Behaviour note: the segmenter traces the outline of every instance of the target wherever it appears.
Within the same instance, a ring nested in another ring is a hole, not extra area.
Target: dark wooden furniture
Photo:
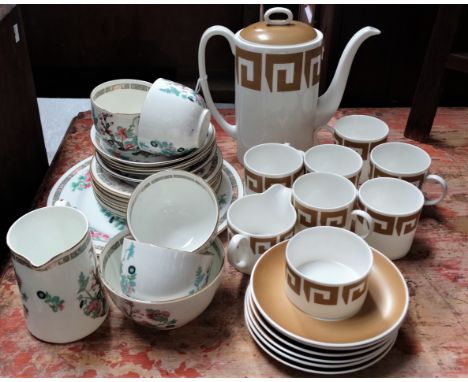
[[[446,70],[454,70],[468,73],[468,43],[466,46],[467,52],[452,52],[454,42],[462,15],[463,5],[440,5],[436,20],[433,28],[429,46],[427,50],[415,93],[410,113],[405,130],[405,136],[419,141],[425,141],[429,136],[437,110],[446,75]],[[468,94],[465,101],[468,102]]]
[[[21,14],[19,7],[15,7],[6,14],[4,7],[3,19],[0,15],[0,113],[1,117],[0,132],[0,167],[1,171],[0,194],[2,217],[0,221],[0,265],[4,262],[7,252],[5,237],[7,230],[14,220],[29,209],[39,186],[48,167],[47,158],[43,138],[30,63]]]

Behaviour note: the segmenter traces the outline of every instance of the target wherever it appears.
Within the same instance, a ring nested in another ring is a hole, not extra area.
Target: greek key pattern
[[[389,236],[393,235],[396,231],[397,236],[408,234],[416,230],[419,219],[421,212],[421,210],[413,214],[408,216],[398,217],[389,216],[378,213],[369,209],[360,202],[358,202],[359,208],[367,212],[374,220],[374,232],[384,235]],[[361,224],[363,223],[362,217],[357,217]]]
[[[254,192],[260,193],[265,191],[271,186],[275,184],[281,184],[287,187],[291,187],[294,182],[297,178],[303,174],[303,168],[301,167],[298,171],[292,174],[285,177],[275,178],[264,177],[253,173],[246,168],[244,169],[245,183],[247,188]]]
[[[248,51],[238,47],[236,48],[235,65],[237,83],[244,87],[261,92],[262,82],[262,73],[263,59],[265,63],[265,78],[269,92],[283,92],[296,91],[301,89],[302,78],[304,78],[307,88],[313,87],[319,83],[320,75],[320,63],[323,47],[319,47],[303,52],[287,54],[265,54]]]
[[[252,251],[255,255],[261,255],[270,248],[278,243],[288,239],[292,237],[294,233],[294,227],[288,231],[278,236],[268,237],[264,238],[260,238],[249,236],[249,244]],[[230,241],[234,235],[239,233],[233,228],[228,224],[228,241]]]
[[[303,279],[300,275],[293,271],[287,263],[286,265],[286,280],[288,285],[294,293],[300,296],[302,291],[307,302],[311,302],[316,304],[333,306],[339,304],[340,290],[340,286],[327,286],[314,283],[308,280]],[[346,305],[360,298],[368,289],[367,276],[365,278],[347,286],[342,287],[341,296],[344,304]]]
[[[426,174],[425,173],[414,176],[396,176],[388,173],[378,168],[371,162],[370,165],[370,172],[369,177],[371,178],[384,177],[388,177],[397,178],[408,182],[411,183],[417,187],[421,189],[422,186],[425,179]]]
[[[330,212],[319,211],[306,207],[296,200],[294,200],[294,206],[297,210],[298,214],[299,223],[305,227],[326,226],[345,227],[347,223],[348,209],[344,209],[336,211]]]
[[[369,143],[356,142],[347,140],[338,135],[335,130],[334,135],[334,140],[336,144],[342,145],[350,148],[357,152],[361,156],[363,160],[367,160],[369,156],[370,150],[371,152],[374,147],[387,141],[387,136],[381,140],[375,142]]]

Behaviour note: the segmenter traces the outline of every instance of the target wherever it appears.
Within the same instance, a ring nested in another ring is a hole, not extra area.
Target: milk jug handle
[[[207,105],[215,119],[218,123],[231,137],[236,138],[237,132],[237,126],[227,122],[217,109],[213,101],[208,85],[205,60],[205,52],[206,46],[210,38],[217,35],[222,36],[229,42],[233,56],[235,53],[235,38],[233,33],[228,29],[222,26],[212,26],[205,31],[202,36],[200,41],[198,53],[199,79],[205,100]]]

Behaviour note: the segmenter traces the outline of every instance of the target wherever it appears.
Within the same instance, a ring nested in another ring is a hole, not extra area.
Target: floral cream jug
[[[98,276],[97,263],[90,234],[88,221],[81,211],[62,205],[37,209],[21,217],[12,225],[7,234],[7,243],[11,250],[13,267],[15,271],[27,327],[33,336],[44,341],[54,343],[65,343],[78,340],[94,332],[106,319],[109,307]]]
[[[292,20],[291,10],[277,7],[267,11],[264,16],[265,21],[255,23],[234,34],[227,27],[215,26],[208,28],[201,37],[198,56],[200,83],[207,105],[218,123],[228,134],[237,139],[238,158],[243,164],[243,157],[246,150],[255,145],[268,142],[290,143],[294,147],[304,150],[314,145],[314,131],[329,120],[339,107],[353,59],[362,42],[369,37],[381,33],[377,28],[366,27],[357,32],[351,39],[344,50],[329,88],[322,96],[318,96],[323,46],[323,36],[321,32],[304,23]],[[235,57],[235,93],[236,125],[229,124],[221,115],[215,106],[209,90],[205,62],[205,50],[208,40],[215,35],[221,35],[228,40],[232,53]],[[281,14],[283,19],[271,19],[272,14]]]

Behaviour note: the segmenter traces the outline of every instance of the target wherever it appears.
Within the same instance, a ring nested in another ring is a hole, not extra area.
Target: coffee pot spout
[[[346,46],[339,61],[334,77],[326,92],[318,99],[316,116],[314,125],[317,127],[324,125],[334,115],[340,104],[346,85],[353,60],[358,49],[365,40],[370,37],[382,33],[378,29],[369,26],[361,29],[352,37]]]

